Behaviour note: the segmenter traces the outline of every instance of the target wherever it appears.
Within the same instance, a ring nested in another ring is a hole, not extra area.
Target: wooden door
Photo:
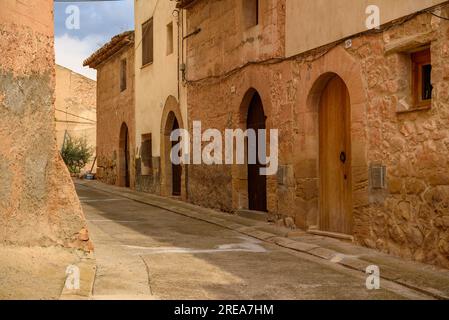
[[[182,169],[181,165],[176,165],[172,163],[172,195],[175,196],[180,196],[181,194],[181,183]],[[179,129],[179,124],[176,118],[175,117],[173,126],[172,131]],[[177,143],[178,145],[179,141],[173,141],[172,144],[172,149]]]
[[[129,188],[130,186],[130,161],[129,142],[129,134],[128,129],[126,129],[125,138],[125,181],[125,187]]]
[[[266,181],[266,176],[260,174],[260,170],[263,166],[260,162],[257,156],[257,164],[248,164],[248,191],[249,209],[252,210],[266,212],[267,210]],[[261,99],[259,95],[255,93],[250,104],[247,119],[247,129],[252,129],[256,130],[256,145],[252,147],[255,148],[257,153],[259,152],[258,147],[259,143],[257,133],[259,129],[266,129],[266,120]]]
[[[119,148],[118,175],[118,185],[122,187],[130,187],[130,163],[129,140],[129,133],[127,125],[123,123],[120,130]]]
[[[350,121],[350,100],[348,91],[346,85],[340,77],[336,76],[330,80],[323,92],[321,97],[319,114],[320,142],[320,217],[319,225],[321,230],[345,234],[352,234],[351,171]]]

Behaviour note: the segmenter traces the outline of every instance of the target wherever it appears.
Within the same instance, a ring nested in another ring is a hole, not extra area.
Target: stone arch
[[[175,97],[169,96],[166,100],[161,120],[161,192],[163,196],[173,196],[173,169],[170,157],[171,147],[172,149],[172,143],[170,140],[170,135],[176,122],[179,128],[185,128],[182,118],[182,116],[178,102]],[[182,171],[181,182],[181,193],[180,195],[182,199],[186,199],[185,184],[185,167],[183,166],[181,170]]]
[[[238,108],[237,128],[245,131],[247,128],[248,113],[252,102],[255,97],[259,98],[261,102],[265,119],[265,128],[269,131],[270,123],[270,119],[269,115],[271,110],[270,106],[271,106],[270,100],[265,98],[268,96],[266,91],[257,89],[260,87],[258,86],[251,86],[246,91],[241,98],[239,107]],[[249,190],[250,186],[248,178],[248,169],[247,158],[245,155],[245,164],[243,165],[234,164],[232,172],[233,206],[234,208],[241,209],[250,209],[249,198]],[[270,177],[267,177],[266,186],[266,209],[271,212],[269,199],[270,197],[269,191]],[[247,144],[245,140],[245,152],[247,155]],[[234,152],[236,149],[234,145]],[[270,152],[268,147],[268,153]]]
[[[341,47],[336,47],[325,56],[313,63],[312,68],[304,67],[306,73],[305,80],[298,88],[297,96],[298,100],[296,108],[297,112],[296,122],[303,125],[304,129],[299,126],[300,138],[296,137],[298,149],[302,151],[295,158],[295,177],[297,185],[308,185],[312,191],[304,198],[297,199],[297,209],[300,216],[296,220],[302,222],[300,227],[309,228],[318,226],[319,206],[320,197],[319,190],[319,110],[321,95],[331,79],[338,76],[345,84],[349,93],[350,103],[350,128],[351,150],[352,197],[353,201],[352,209],[354,218],[357,214],[357,207],[365,205],[368,198],[368,182],[367,139],[366,126],[367,116],[366,112],[367,102],[366,93],[363,84],[362,73],[359,63]]]
[[[130,188],[130,170],[131,166],[130,159],[130,147],[129,130],[127,124],[123,122],[120,129],[119,144],[119,149],[118,164],[117,169],[118,167],[118,174],[117,172],[118,177],[117,181],[119,187],[125,187]]]

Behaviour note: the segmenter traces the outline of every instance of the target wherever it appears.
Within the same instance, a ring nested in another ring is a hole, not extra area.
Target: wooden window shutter
[[[127,89],[127,61],[128,60],[124,59],[122,61],[121,59],[120,72],[120,88],[121,92]]]
[[[152,18],[146,22],[142,25],[142,64],[143,66],[149,64],[153,62],[153,50],[154,46],[153,39],[153,20]]]

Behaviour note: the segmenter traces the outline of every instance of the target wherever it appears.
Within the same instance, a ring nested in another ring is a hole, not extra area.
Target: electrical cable
[[[135,52],[137,52],[138,49],[142,43],[144,38],[146,35],[149,29],[150,28],[147,28],[143,31],[142,36],[139,42],[135,48]],[[147,21],[148,21],[154,17],[154,14],[158,5],[159,1],[160,0],[157,0],[152,13],[150,17]]]
[[[81,119],[85,120],[90,121],[93,123],[96,123],[96,121],[91,119],[82,117],[68,112],[57,108],[55,108],[56,111],[66,113],[64,114],[68,115]]]
[[[449,18],[442,17],[435,14],[433,11],[447,6],[449,2],[448,0],[447,2],[431,8],[414,13],[402,18],[393,21],[377,29],[373,29],[358,33],[349,37],[344,38],[323,46],[288,57],[276,57],[265,59],[267,60],[251,61],[246,63],[229,71],[219,75],[214,75],[192,80],[185,78],[185,82],[188,84],[194,84],[210,80],[225,79],[247,67],[253,65],[265,65],[278,64],[287,61],[304,59],[307,64],[313,62],[324,56],[334,48],[350,39],[364,35],[377,34],[387,31],[394,27],[402,25],[423,13],[428,13],[445,20],[449,20]]]

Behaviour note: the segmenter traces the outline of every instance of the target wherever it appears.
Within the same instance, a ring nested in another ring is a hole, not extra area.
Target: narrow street
[[[314,257],[258,240],[224,228],[102,191],[97,190],[78,184],[77,189],[89,226],[90,234],[95,246],[97,271],[93,292],[93,299],[299,299],[417,299],[430,297],[382,279],[381,290],[367,290],[365,285],[366,277],[361,273]]]

